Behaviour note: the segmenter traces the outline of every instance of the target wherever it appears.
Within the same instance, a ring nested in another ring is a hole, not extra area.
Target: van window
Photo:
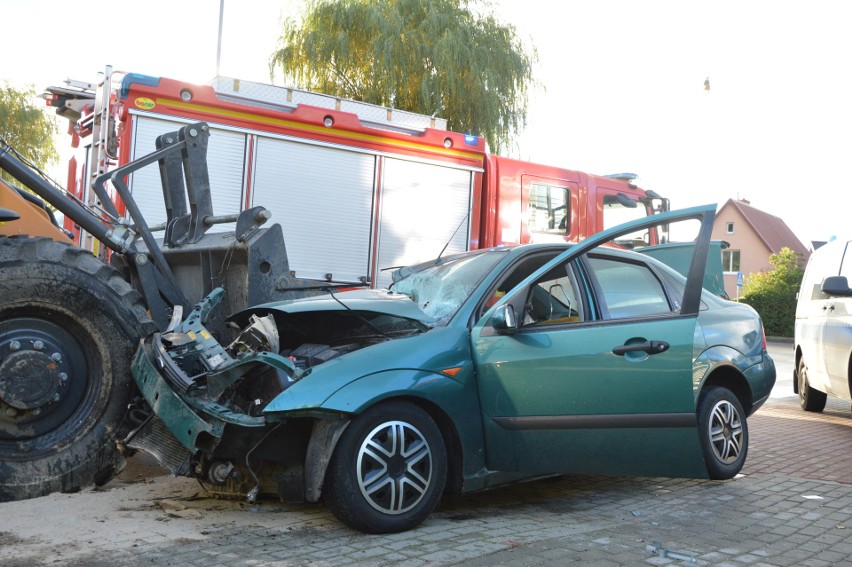
[[[852,241],[846,245],[842,259],[839,275],[845,276],[850,283],[852,283]]]

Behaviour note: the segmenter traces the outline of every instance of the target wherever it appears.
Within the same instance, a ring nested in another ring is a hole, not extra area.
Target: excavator
[[[251,305],[322,292],[323,285],[291,277],[280,224],[264,227],[272,213],[258,206],[236,215],[213,215],[206,158],[209,129],[207,123],[194,123],[158,138],[154,152],[94,179],[95,205],[86,204],[46,179],[29,161],[0,139],[0,167],[22,185],[0,181],[0,501],[26,499],[58,491],[71,492],[107,482],[123,469],[125,458],[135,450],[126,445],[127,436],[151,417],[151,411],[132,380],[131,363],[140,340],[156,331],[165,332],[191,315],[193,306],[217,288],[228,293],[205,313],[206,328],[220,341],[231,341],[236,335],[225,316]],[[129,176],[145,166],[159,166],[167,215],[160,239],[146,222],[125,183]],[[106,253],[99,256],[73,245],[53,212],[57,210],[101,243]],[[235,223],[235,231],[209,233],[208,229],[222,223]],[[121,215],[110,191],[114,191],[127,210]]]

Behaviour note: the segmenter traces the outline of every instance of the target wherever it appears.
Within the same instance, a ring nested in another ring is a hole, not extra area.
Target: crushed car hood
[[[432,318],[418,308],[412,300],[406,295],[387,290],[360,289],[351,291],[269,303],[252,307],[234,315],[231,319],[238,320],[247,319],[250,314],[273,311],[290,314],[336,311],[342,312],[349,311],[379,313],[412,320],[429,325],[433,323]]]

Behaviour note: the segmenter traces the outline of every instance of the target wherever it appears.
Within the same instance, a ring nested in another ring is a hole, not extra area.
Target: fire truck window
[[[569,193],[567,188],[534,183],[530,185],[528,215],[527,223],[530,231],[534,232],[558,234],[568,234],[570,226]]]
[[[644,205],[631,199],[625,195],[611,194],[602,195],[603,223],[603,228],[608,229],[627,222],[644,218],[649,214]],[[618,237],[615,243],[629,249],[637,248],[647,245],[650,237],[646,229]]]

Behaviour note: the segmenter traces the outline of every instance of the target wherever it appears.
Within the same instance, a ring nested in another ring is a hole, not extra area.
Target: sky
[[[638,185],[670,198],[674,208],[746,198],[755,207],[783,219],[806,247],[813,241],[849,236],[850,180],[846,167],[852,157],[852,76],[847,65],[852,54],[852,35],[848,30],[852,5],[842,0],[791,1],[787,0],[495,0],[491,3],[498,19],[515,27],[517,35],[539,53],[534,73],[538,83],[530,94],[526,127],[509,153],[514,157],[599,174],[636,172]],[[4,49],[0,78],[17,86],[32,85],[38,90],[71,79],[91,81],[109,64],[116,70],[168,77],[194,83],[208,83],[216,74],[220,0],[149,0],[143,3],[91,1],[73,8],[65,0],[0,0]],[[225,0],[219,75],[270,83],[268,61],[279,36],[281,18],[298,16],[302,0]]]

